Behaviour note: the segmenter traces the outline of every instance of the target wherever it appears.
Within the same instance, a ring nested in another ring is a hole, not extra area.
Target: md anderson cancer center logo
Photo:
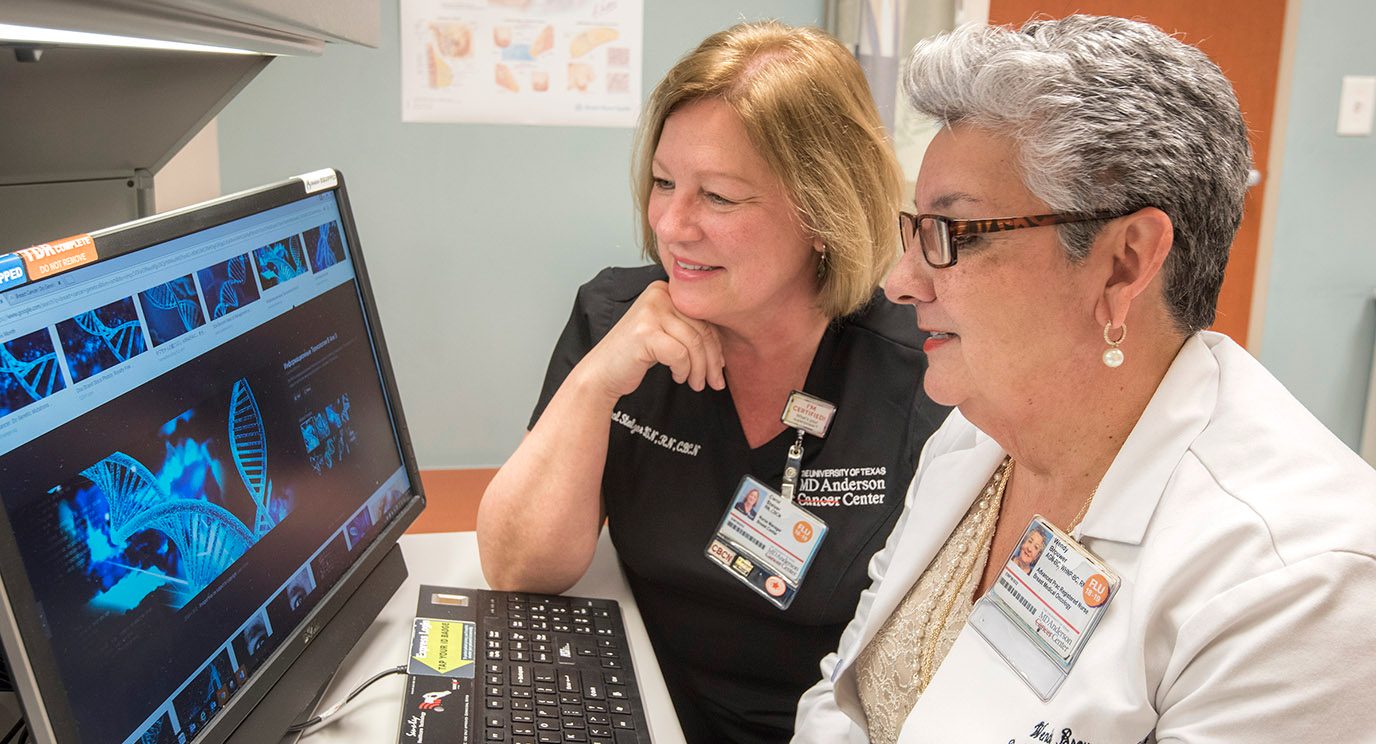
[[[846,507],[884,505],[887,492],[886,466],[872,467],[806,469],[802,471],[799,486],[798,505],[808,507]]]

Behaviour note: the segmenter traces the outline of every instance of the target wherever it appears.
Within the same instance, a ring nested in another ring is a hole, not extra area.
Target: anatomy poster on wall
[[[400,35],[403,121],[633,127],[640,106],[643,21],[643,0],[402,0],[400,7]]]

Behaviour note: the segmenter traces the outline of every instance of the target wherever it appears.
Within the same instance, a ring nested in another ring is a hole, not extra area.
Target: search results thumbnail
[[[204,324],[205,319],[195,285],[190,274],[140,292],[139,299],[153,345],[157,347]]]
[[[319,272],[344,260],[344,247],[338,222],[332,221],[318,227],[307,230],[304,234],[304,242],[314,271]]]
[[[111,368],[144,352],[147,348],[143,332],[132,297],[127,297],[57,323],[58,334],[74,384]]]
[[[243,306],[259,299],[259,291],[250,273],[248,254],[244,254],[199,270],[197,275],[206,299],[206,305],[210,313],[211,320],[216,320]]]
[[[66,385],[49,329],[44,328],[0,344],[0,384],[0,418],[63,389]]]
[[[297,234],[254,250],[254,258],[257,266],[260,283],[265,291],[309,272],[301,240]]]

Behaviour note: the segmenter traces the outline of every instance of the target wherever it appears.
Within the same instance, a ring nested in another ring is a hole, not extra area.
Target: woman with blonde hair
[[[588,567],[605,517],[689,741],[781,741],[789,738],[796,701],[855,608],[869,559],[888,534],[922,443],[946,413],[920,391],[921,341],[910,310],[886,302],[876,287],[898,252],[893,218],[900,188],[900,173],[858,65],[840,44],[820,31],[756,22],[716,33],[678,62],[654,91],[640,124],[634,176],[648,267],[605,270],[579,290],[572,316],[555,351],[527,436],[490,484],[479,512],[479,542],[485,574],[495,588],[558,593],[570,587]],[[784,610],[704,554],[746,474],[778,489],[797,436],[779,418],[794,389],[837,405],[825,437],[808,437],[796,471],[797,501],[829,526],[809,572]]]

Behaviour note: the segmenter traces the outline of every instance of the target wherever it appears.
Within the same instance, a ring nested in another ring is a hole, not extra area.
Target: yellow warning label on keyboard
[[[472,622],[415,618],[408,673],[412,675],[437,676],[456,678],[475,678],[477,638],[476,625]]]

